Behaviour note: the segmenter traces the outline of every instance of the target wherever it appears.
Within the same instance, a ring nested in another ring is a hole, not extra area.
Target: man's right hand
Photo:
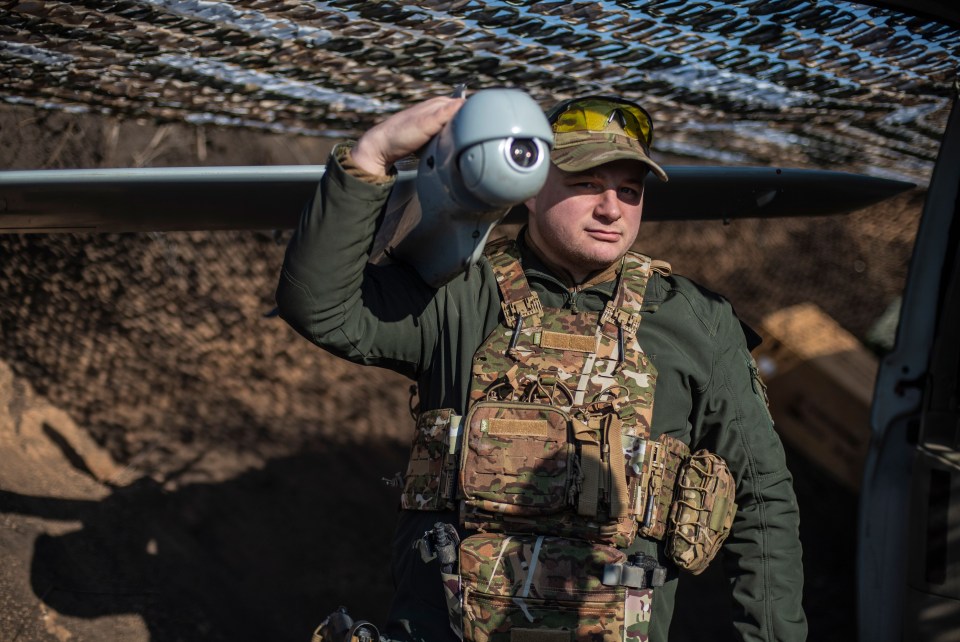
[[[377,175],[388,175],[396,161],[417,151],[427,143],[456,113],[466,100],[460,98],[436,97],[398,112],[369,130],[360,138],[351,153],[354,164],[366,172]]]

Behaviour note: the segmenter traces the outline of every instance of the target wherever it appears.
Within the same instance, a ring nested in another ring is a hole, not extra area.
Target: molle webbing
[[[636,338],[642,303],[651,268],[650,258],[629,252],[622,261],[617,286],[606,312],[541,307],[524,274],[517,245],[507,240],[488,245],[487,256],[500,290],[504,314],[502,325],[489,336],[474,357],[469,409],[465,420],[460,492],[465,527],[484,531],[535,532],[583,538],[625,546],[632,540],[640,518],[640,473],[629,464],[635,447],[649,438],[657,368],[646,357]],[[549,438],[537,437],[532,428],[548,417],[552,426],[560,417],[551,412],[559,410],[564,420],[549,431]]]

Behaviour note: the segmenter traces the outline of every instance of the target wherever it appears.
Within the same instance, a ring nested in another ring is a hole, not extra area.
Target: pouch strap
[[[611,481],[610,498],[610,517],[615,518],[627,517],[630,513],[629,490],[626,477],[626,462],[622,455],[622,422],[618,415],[611,413],[605,417],[605,432],[610,461],[610,477]]]
[[[536,573],[536,569],[538,564],[540,551],[545,537],[541,535],[537,537],[531,554],[529,566],[526,572],[526,576],[519,598],[528,598],[533,579]]]
[[[484,253],[488,260],[493,271],[500,293],[505,326],[512,328],[522,322],[529,327],[538,325],[543,312],[542,305],[537,294],[530,289],[521,264],[519,248],[515,242],[506,239],[488,243]]]
[[[583,477],[577,509],[580,516],[595,517],[597,513],[599,501],[599,489],[602,470],[601,463],[601,449],[599,444],[581,444],[581,456],[580,465]]]
[[[621,329],[628,338],[636,335],[641,319],[640,312],[643,302],[651,270],[652,259],[642,254],[628,252],[622,260],[617,288],[611,300],[607,302],[600,321],[607,333],[612,334],[615,330],[611,325]]]
[[[580,449],[580,459],[579,463],[582,479],[580,486],[577,508],[578,515],[592,517],[597,515],[602,472],[601,459],[601,442],[598,436],[596,427],[575,418],[573,422],[575,437],[579,443]]]

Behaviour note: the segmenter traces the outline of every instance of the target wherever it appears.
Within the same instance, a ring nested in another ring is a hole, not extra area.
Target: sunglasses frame
[[[652,118],[649,113],[638,103],[620,97],[607,95],[587,95],[566,100],[553,107],[547,114],[548,120],[552,128],[555,126],[560,116],[568,111],[578,103],[586,101],[600,101],[622,106],[637,110],[645,117],[649,126],[648,134],[645,141],[641,136],[636,139],[648,148],[651,148],[654,138],[654,123]]]

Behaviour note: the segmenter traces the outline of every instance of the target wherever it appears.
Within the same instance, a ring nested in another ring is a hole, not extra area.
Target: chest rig
[[[462,418],[449,409],[429,410],[419,416],[401,507],[422,510],[459,510],[462,526],[477,533],[460,542],[453,526],[440,523],[417,544],[425,560],[439,559],[452,630],[465,642],[502,642],[522,640],[601,640],[605,642],[646,642],[654,588],[664,583],[666,571],[654,557],[623,552],[637,534],[667,540],[667,551],[677,565],[697,572],[709,562],[730,526],[736,506],[732,499],[733,481],[721,459],[703,450],[692,455],[684,443],[666,435],[650,440],[657,370],[637,341],[643,301],[652,271],[658,269],[648,257],[630,252],[623,258],[616,290],[601,313],[543,307],[524,276],[517,246],[508,240],[489,244],[485,252],[500,290],[503,319],[474,355],[467,413]]]
[[[631,252],[624,257],[616,290],[602,313],[544,308],[524,277],[516,244],[505,242],[491,245],[487,255],[500,290],[504,321],[475,353],[468,411],[464,423],[459,485],[465,527],[485,531],[532,531],[573,537],[625,547],[631,543],[637,526],[637,516],[645,513],[641,488],[643,461],[651,427],[657,371],[635,339],[641,321],[640,310],[651,271],[651,259]]]

